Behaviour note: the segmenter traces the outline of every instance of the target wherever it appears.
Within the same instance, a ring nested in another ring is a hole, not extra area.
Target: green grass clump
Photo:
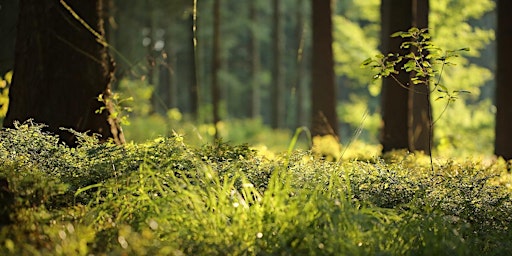
[[[78,148],[69,148],[59,143],[56,137],[44,133],[41,125],[24,124],[0,132],[0,178],[8,181],[8,188],[2,187],[2,212],[9,212],[9,223],[2,222],[0,233],[0,255],[325,255],[502,255],[512,250],[510,225],[512,216],[510,177],[504,163],[498,161],[492,164],[446,161],[436,164],[434,173],[422,156],[398,152],[388,156],[364,161],[347,160],[337,163],[319,160],[310,152],[302,151],[266,158],[246,145],[234,145],[220,141],[199,147],[188,146],[182,137],[177,135],[140,144],[114,145],[110,143],[99,144],[97,138],[77,133],[80,142]]]

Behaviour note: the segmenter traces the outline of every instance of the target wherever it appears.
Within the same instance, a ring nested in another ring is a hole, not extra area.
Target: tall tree
[[[306,125],[307,119],[305,112],[304,95],[306,95],[305,89],[303,85],[304,84],[305,72],[306,68],[304,59],[304,55],[306,31],[305,27],[304,0],[298,0],[296,4],[296,27],[295,33],[297,45],[296,54],[295,86],[296,97],[296,120],[295,125],[298,127]]]
[[[251,93],[250,118],[256,118],[260,117],[261,105],[261,96],[259,79],[260,67],[261,66],[260,59],[260,48],[257,28],[258,20],[258,12],[257,8],[256,1],[250,1],[249,6],[249,18],[251,22],[250,32],[250,36],[249,49],[251,61],[250,65],[251,69]]]
[[[30,119],[48,125],[48,130],[59,135],[61,140],[73,146],[76,142],[73,134],[59,128],[64,127],[83,132],[88,131],[102,135],[102,139],[113,138],[116,143],[124,143],[124,138],[121,127],[111,114],[113,110],[109,98],[114,64],[108,53],[104,36],[103,0],[82,1],[78,0],[59,1],[21,0],[15,53],[14,77],[10,90],[10,106],[3,125],[11,128],[16,120],[23,121]],[[101,102],[96,98],[102,94],[105,101]],[[99,115],[96,111],[105,108]]]
[[[382,116],[383,124],[380,141],[383,147],[383,152],[388,152],[395,149],[407,149],[411,151],[421,150],[430,153],[431,127],[431,120],[429,98],[429,88],[423,84],[413,87],[411,81],[411,74],[402,70],[403,61],[395,69],[400,72],[393,77],[388,77],[383,79],[381,96]],[[400,31],[405,31],[414,26],[425,29],[428,25],[428,0],[413,0],[409,1],[393,0],[382,0],[381,5],[381,49],[384,54],[393,53],[397,53],[403,56],[407,55],[411,49],[406,49],[400,47],[404,41],[401,37],[390,37],[391,34]]]
[[[428,154],[431,152],[431,145],[433,137],[431,107],[430,102],[430,88],[428,78],[424,78],[422,83],[415,85],[413,89],[409,90],[408,106],[409,118],[408,130],[409,142],[409,151],[422,151]],[[412,0],[412,26],[422,29],[424,28],[428,28],[429,4],[429,0]],[[424,51],[425,58],[427,53]],[[410,49],[414,51],[416,49]]]
[[[509,76],[512,72],[512,67],[509,60],[512,59],[512,32],[512,17],[509,12],[512,8],[512,1],[506,0],[497,0],[497,14],[498,18],[496,34],[497,43],[497,47],[496,96],[496,107],[497,105],[495,132],[495,154],[502,157],[507,160],[512,160],[512,106],[511,102],[512,96],[512,83]]]
[[[312,127],[311,131],[313,136],[318,135],[331,135],[338,136],[338,125],[336,109],[336,98],[334,66],[332,44],[333,40],[332,33],[332,0],[327,0],[321,1],[315,0],[311,0],[312,10],[312,97]]]
[[[189,82],[189,86],[190,112],[194,119],[197,120],[198,116],[200,98],[199,97],[199,87],[197,74],[196,51],[196,47],[195,43],[196,37],[196,14],[193,12],[189,14],[187,19],[188,29],[187,28],[188,42],[187,47],[188,61],[187,63],[190,68],[188,74]]]
[[[212,64],[212,85],[211,90],[213,117],[213,123],[215,127],[215,137],[218,138],[219,134],[217,126],[220,121],[220,115],[219,111],[220,99],[219,72],[221,67],[220,30],[220,4],[221,0],[214,0],[213,13],[213,20],[214,18],[213,27],[213,46],[212,53],[213,51]]]
[[[272,128],[276,129],[279,128],[283,128],[284,124],[285,106],[285,100],[284,93],[285,89],[284,78],[284,70],[282,61],[284,48],[283,35],[283,28],[281,0],[273,0],[273,60],[272,79],[273,77],[272,92]]]
[[[18,10],[18,1],[2,1],[0,4],[0,33],[2,36],[2,40],[0,50],[0,76],[4,74],[13,68],[14,57],[14,53],[16,34],[16,22]]]

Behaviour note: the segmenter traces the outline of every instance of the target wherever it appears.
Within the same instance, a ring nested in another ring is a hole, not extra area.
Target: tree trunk
[[[388,152],[394,149],[405,149],[409,148],[408,137],[408,90],[404,89],[391,77],[383,78],[381,97],[383,128],[382,128],[380,141],[383,147],[383,152]],[[410,1],[390,0],[382,0],[381,7],[381,45],[383,54],[396,53],[403,55],[407,54],[407,50],[399,48],[403,41],[400,37],[391,38],[390,35],[398,31],[405,31],[409,29],[411,25],[411,11],[412,7]],[[409,73],[401,72],[395,76],[398,81],[404,85],[409,85]],[[395,68],[400,71],[401,66]]]
[[[104,25],[102,17],[103,0],[68,0],[69,9],[64,2],[33,0],[21,0],[15,56],[15,70],[10,92],[10,106],[3,125],[11,128],[16,120],[23,122],[28,119],[48,125],[48,130],[60,136],[61,140],[72,146],[76,143],[74,136],[70,133],[59,128],[64,127],[82,132],[88,131],[102,135],[102,141],[112,137],[116,143],[124,143],[124,137],[118,122],[109,116],[113,110],[111,102],[107,100],[107,104],[101,102],[96,98],[101,94],[109,100],[114,64],[104,43]],[[100,115],[95,112],[103,107],[107,107]],[[71,13],[76,11],[80,18],[74,17]],[[91,27],[87,29],[83,22]]]
[[[190,112],[194,120],[197,120],[198,116],[199,106],[199,87],[198,83],[197,74],[196,52],[194,40],[195,40],[194,25],[195,20],[193,14],[190,14],[187,20],[188,22],[188,31],[187,29],[188,37],[188,41],[189,43],[187,47],[187,51],[188,59],[186,63],[189,68],[188,75],[189,87]]]
[[[433,134],[432,120],[430,100],[430,88],[428,79],[423,79],[424,83],[415,85],[413,89],[409,90],[409,124],[408,128],[409,142],[409,151],[422,151],[427,154],[431,153],[432,140]],[[416,27],[420,29],[428,28],[429,0],[412,0],[412,26]],[[423,55],[426,56],[426,51]]]
[[[304,6],[304,0],[298,0],[296,6],[297,7],[296,14],[296,18],[297,22],[296,29],[297,51],[295,79],[296,99],[296,119],[295,126],[300,127],[306,125],[307,121],[305,113],[304,95],[306,95],[303,84],[305,71],[306,69],[304,60],[305,38],[305,29]]]
[[[14,59],[14,52],[16,37],[16,27],[19,1],[11,1],[3,1],[0,5],[0,29],[2,37],[1,41],[0,54],[0,76],[2,76],[9,71],[13,69]]]
[[[313,136],[318,135],[331,135],[338,136],[338,124],[336,110],[336,94],[335,85],[334,64],[332,46],[333,39],[332,36],[332,1],[325,1],[311,0],[312,8],[312,28],[313,32],[312,43],[312,59],[312,127],[311,131]]]
[[[258,17],[256,5],[256,1],[250,1],[249,6],[249,14],[252,26],[250,30],[250,39],[249,50],[251,58],[251,76],[252,80],[251,87],[251,97],[250,114],[251,118],[259,118],[261,109],[261,96],[259,79],[260,67],[261,66],[260,61],[259,39],[257,35],[256,24],[258,24]]]
[[[496,79],[497,83],[496,94],[496,107],[497,105],[495,132],[495,155],[502,157],[506,160],[512,160],[512,105],[511,101],[512,97],[512,83],[509,76],[512,72],[512,67],[509,62],[512,58],[512,32],[512,17],[509,12],[512,8],[512,1],[508,0],[498,0],[496,9],[498,18],[496,34],[497,44],[497,66]]]
[[[219,137],[217,126],[220,121],[219,107],[220,103],[220,89],[218,75],[221,67],[220,44],[220,0],[214,0],[214,8],[213,40],[212,77],[212,95],[213,123],[215,127],[215,138]]]
[[[272,95],[272,102],[273,106],[272,111],[273,115],[272,120],[272,128],[276,129],[284,127],[285,113],[285,101],[284,92],[285,88],[284,79],[284,70],[283,68],[282,57],[284,49],[283,38],[282,33],[283,35],[281,12],[281,0],[273,0],[273,27],[273,64],[274,64],[272,72],[273,81],[272,88],[273,88]]]

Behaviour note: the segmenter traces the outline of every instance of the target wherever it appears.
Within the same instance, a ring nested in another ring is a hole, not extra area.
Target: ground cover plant
[[[0,157],[1,209],[0,254],[5,255],[480,255],[503,255],[512,250],[510,224],[512,220],[511,179],[503,162],[497,161],[490,163],[438,160],[432,173],[428,157],[399,152],[363,161],[345,159],[337,163],[323,160],[306,151],[294,151],[276,155],[269,159],[247,146],[219,142],[199,147],[186,145],[186,138],[177,135],[140,144],[114,145],[109,143],[99,144],[96,137],[77,133],[80,142],[78,148],[70,148],[59,143],[57,138],[42,132],[43,126],[28,123],[1,131]]]

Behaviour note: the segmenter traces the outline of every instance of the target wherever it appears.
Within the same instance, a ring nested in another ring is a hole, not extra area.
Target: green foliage
[[[0,79],[0,120],[4,118],[7,112],[9,102],[9,98],[8,96],[9,92],[9,88],[12,81],[12,76],[13,74],[11,70],[10,72],[6,73],[3,78],[1,76]]]
[[[512,249],[510,225],[512,218],[512,202],[510,198],[511,175],[506,172],[506,164],[501,161],[489,164],[473,162],[438,161],[435,174],[431,172],[426,156],[395,152],[385,156],[386,160],[375,158],[365,162],[355,161],[331,162],[316,160],[310,152],[293,151],[291,155],[277,155],[270,161],[247,146],[218,142],[200,147],[188,147],[181,136],[157,139],[148,143],[119,146],[111,144],[98,144],[97,138],[78,133],[80,144],[73,149],[59,143],[56,137],[44,133],[40,125],[26,123],[0,132],[0,177],[6,177],[15,200],[9,206],[13,223],[0,227],[0,255],[81,255],[98,254],[121,255],[336,255],[472,255],[476,254],[501,255]]]
[[[439,84],[449,86],[451,95],[446,95],[443,101],[432,101],[434,117],[438,117],[446,107],[446,101],[450,96],[457,97],[452,92],[468,91],[472,92],[458,102],[457,112],[451,111],[444,113],[445,119],[460,120],[460,116],[470,116],[476,111],[483,114],[489,111],[485,109],[479,109],[471,105],[484,104],[479,102],[492,91],[493,84],[489,82],[492,77],[492,60],[480,58],[481,53],[489,47],[494,37],[494,32],[488,23],[484,28],[485,21],[490,19],[482,19],[496,7],[493,0],[442,0],[432,2],[430,6],[429,27],[432,43],[441,49],[453,49],[470,48],[471,51],[457,52],[460,56],[452,61],[454,65],[444,71]],[[380,81],[373,83],[368,80],[370,76],[367,69],[354,70],[354,63],[362,63],[367,56],[374,56],[378,53],[377,44],[379,36],[379,1],[347,1],[340,5],[339,15],[334,18],[335,26],[333,47],[335,51],[336,71],[343,83],[343,88],[351,94],[357,94],[357,97],[349,97],[348,101],[339,102],[342,109],[350,109],[360,105],[367,105],[367,110],[371,116],[378,113],[378,97],[381,85]],[[438,132],[433,133],[436,141],[446,141],[456,137],[465,138],[461,141],[472,140],[470,135],[472,130],[466,130],[467,125],[454,129],[445,122],[436,122]],[[357,130],[361,123],[357,118],[346,118],[351,116],[343,115],[339,119],[350,124],[351,130]],[[480,126],[486,129],[478,131],[485,134],[492,132],[493,121]],[[378,128],[370,125],[364,128],[369,134],[376,134]],[[487,145],[492,146],[492,138],[480,142]],[[487,95],[481,95],[481,91],[486,91]],[[362,116],[366,111],[358,113]]]
[[[189,116],[181,114],[177,109],[173,109],[168,112],[168,118],[154,114],[147,116],[138,116],[130,117],[130,125],[123,128],[127,140],[138,143],[147,141],[162,136],[169,136],[175,133],[185,135],[186,142],[191,145],[200,146],[206,143],[214,140],[214,135],[215,131],[213,125],[208,123],[191,122]],[[275,130],[264,124],[261,119],[229,119],[219,123],[218,126],[220,137],[225,141],[233,143],[247,143],[263,151],[271,150],[278,152],[286,151],[286,147],[292,136],[290,130]],[[301,136],[298,144],[299,148],[308,148],[309,143],[308,139]],[[182,117],[176,119],[176,116]]]
[[[414,86],[427,86],[429,91],[431,83],[433,86],[432,93],[438,93],[439,95],[434,97],[436,100],[445,99],[447,105],[453,102],[463,93],[469,93],[469,91],[463,90],[449,90],[447,86],[440,83],[444,71],[446,66],[454,65],[451,61],[454,57],[459,57],[459,52],[469,51],[468,47],[455,50],[443,50],[434,45],[431,41],[431,37],[426,29],[411,28],[407,31],[402,31],[392,34],[391,37],[400,37],[406,40],[399,46],[404,49],[412,49],[409,53],[405,55],[390,53],[386,56],[380,54],[373,58],[369,58],[362,62],[362,66],[366,66],[372,68],[376,73],[373,78],[378,79],[385,77],[393,77],[398,84],[408,90],[416,90]],[[403,83],[394,76],[399,73],[398,67],[408,73],[412,74],[411,80],[412,86]]]

